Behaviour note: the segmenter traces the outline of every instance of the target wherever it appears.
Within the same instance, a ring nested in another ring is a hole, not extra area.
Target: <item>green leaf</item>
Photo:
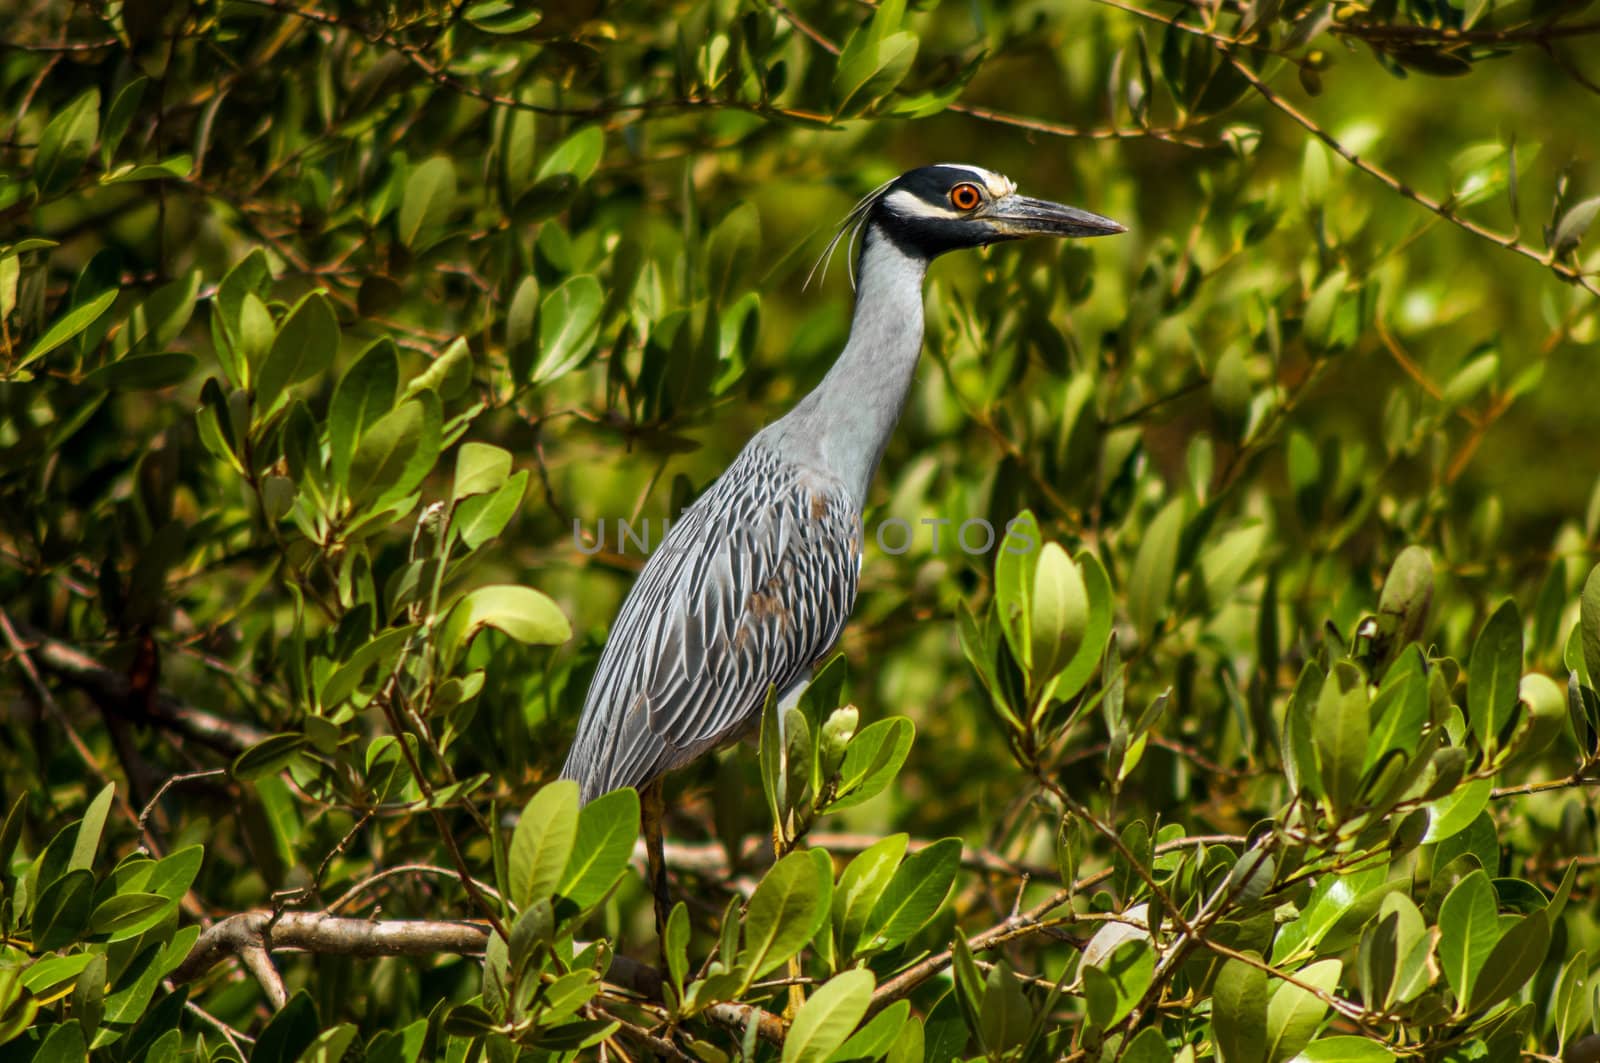
[[[533,383],[548,383],[577,368],[587,356],[599,335],[600,315],[604,300],[603,292],[597,278],[584,274],[569,279],[545,295],[541,303],[539,320],[540,354],[532,376]]]
[[[151,293],[134,311],[131,323],[135,342],[147,350],[165,347],[179,336],[192,317],[201,281],[200,270],[190,270],[184,275]]]
[[[1581,595],[1580,622],[1582,656],[1591,686],[1600,682],[1600,565],[1596,565],[1590,572],[1585,581]]]
[[[235,759],[229,769],[231,775],[240,781],[252,781],[278,772],[294,760],[309,743],[309,739],[302,733],[288,732],[272,735],[246,750]]]
[[[1290,1063],[1391,1063],[1397,1058],[1389,1049],[1379,1042],[1357,1036],[1337,1036],[1320,1039],[1311,1043],[1300,1053]]]
[[[298,1058],[297,1063],[341,1063],[360,1031],[353,1023],[344,1023],[321,1032],[302,1052]]]
[[[1485,749],[1493,752],[1498,746],[1498,736],[1516,710],[1523,657],[1522,624],[1515,602],[1507,600],[1496,609],[1475,640],[1468,663],[1467,690],[1468,719]]]
[[[240,299],[236,329],[239,349],[244,365],[251,374],[247,379],[254,379],[270,350],[277,335],[277,327],[265,303],[253,292],[244,292]]]
[[[486,627],[496,628],[520,642],[537,645],[553,645],[568,641],[572,634],[569,622],[553,600],[532,588],[510,585],[496,585],[473,590],[456,602],[440,629],[439,641],[455,655],[478,631]]]
[[[1298,984],[1280,980],[1272,993],[1268,1006],[1266,1056],[1267,1063],[1283,1063],[1297,1054],[1312,1040],[1329,1006],[1303,984],[1332,995],[1337,988],[1343,963],[1335,958],[1318,962],[1293,972]]]
[[[110,897],[95,908],[90,921],[91,931],[97,935],[116,935],[119,931],[145,923],[151,915],[171,909],[172,902],[162,895],[135,891]]]
[[[1313,348],[1323,351],[1335,350],[1348,342],[1339,315],[1343,305],[1349,302],[1345,290],[1349,282],[1348,274],[1343,270],[1337,270],[1325,278],[1313,292],[1306,305],[1302,326],[1303,335]]]
[[[94,959],[95,953],[80,952],[72,954],[44,957],[21,971],[20,984],[36,996],[49,996],[53,991],[78,978]]]
[[[466,7],[463,17],[476,28],[484,32],[499,35],[508,35],[521,33],[537,25],[543,19],[543,12],[535,8],[522,8],[508,0],[484,0]]]
[[[852,969],[838,975],[819,988],[799,1009],[785,1039],[781,1057],[782,1063],[824,1063],[846,1040],[866,1013],[876,983],[872,972],[864,969]]]
[[[409,492],[422,477],[411,474],[430,437],[436,454],[438,445],[436,422],[437,400],[412,399],[379,418],[362,434],[350,461],[347,488],[351,503],[358,507],[370,506],[382,499]]]
[[[1213,1025],[1215,1040],[1220,1053],[1220,1063],[1263,1063],[1267,1059],[1268,975],[1261,967],[1230,958],[1222,966],[1216,978],[1213,994]],[[1250,951],[1251,956],[1259,960],[1259,954]]]
[[[862,933],[879,900],[888,887],[906,851],[909,836],[899,833],[880,839],[853,858],[840,875],[833,897],[832,912],[833,930],[841,951],[847,957],[853,959],[859,953]]]
[[[1130,1013],[1148,991],[1154,971],[1155,955],[1146,935],[1125,924],[1107,924],[1134,935],[1111,948],[1110,955],[1085,967],[1085,973],[1092,969],[1105,978],[1096,978],[1101,999],[1097,1003],[1097,1023],[1105,1029],[1119,1022]],[[1089,953],[1086,949],[1084,961],[1089,964]]]
[[[537,330],[540,305],[540,288],[537,278],[530,274],[522,279],[515,290],[505,315],[507,361],[514,381],[529,380],[538,351],[539,338]]]
[[[1042,689],[1075,657],[1084,640],[1090,622],[1090,605],[1083,573],[1058,543],[1045,543],[1039,555],[1032,589],[1030,624],[1030,684],[1035,690]]]
[[[1556,225],[1550,243],[1552,253],[1558,256],[1578,247],[1597,215],[1600,215],[1600,195],[1579,202],[1567,210]]]
[[[121,141],[135,115],[149,79],[141,76],[133,79],[116,93],[108,110],[105,122],[100,135],[100,155],[103,168],[109,170]]]
[[[78,175],[91,153],[99,132],[100,93],[98,88],[89,88],[77,96],[51,119],[40,136],[35,157],[34,176],[42,196],[51,197],[66,189]]]
[[[399,373],[398,352],[392,340],[385,337],[371,344],[346,371],[335,388],[328,412],[327,431],[333,481],[348,490],[350,469],[358,442],[365,432],[393,409],[398,389]]]
[[[287,388],[322,373],[332,364],[339,342],[339,327],[333,311],[322,292],[312,292],[300,300],[280,327],[260,371],[254,391],[257,413],[264,415],[272,410]]]
[[[1383,666],[1394,660],[1408,644],[1419,641],[1425,633],[1434,595],[1433,563],[1429,551],[1413,544],[1399,553],[1389,570],[1380,596],[1377,618],[1378,634],[1374,641],[1374,651]]]
[[[1002,959],[991,967],[987,975],[980,1011],[979,1026],[983,1045],[991,1056],[1005,1053],[1020,1045],[1027,1039],[1035,1020],[1034,1012],[1026,997],[1020,982]]]
[[[1458,407],[1475,399],[1498,375],[1500,361],[1497,354],[1490,352],[1469,360],[1447,382],[1441,392],[1441,402],[1448,408]]]
[[[1024,510],[1009,523],[996,555],[994,597],[1003,632],[1014,657],[1026,669],[1030,666],[1032,641],[1030,627],[1032,611],[1031,602],[1033,580],[1044,539],[1032,511]]]
[[[1563,1045],[1588,1026],[1592,1013],[1593,1001],[1589,988],[1589,961],[1587,951],[1580,948],[1566,964],[1558,977],[1552,998],[1551,1015],[1554,1031]]]
[[[1451,889],[1440,908],[1438,922],[1440,934],[1438,955],[1446,980],[1463,1006],[1473,997],[1474,984],[1500,936],[1495,892],[1487,874],[1481,868],[1466,876]]]
[[[1170,596],[1175,576],[1180,538],[1185,518],[1186,506],[1183,497],[1177,497],[1167,503],[1148,526],[1137,551],[1128,584],[1128,610],[1141,638],[1149,639],[1159,625],[1166,621]]]
[[[1400,751],[1409,755],[1416,750],[1417,738],[1429,720],[1428,683],[1421,657],[1415,652],[1404,656],[1391,668],[1370,707],[1370,714],[1373,722],[1363,762],[1363,772],[1371,771],[1388,752]]]
[[[1319,774],[1327,796],[1337,814],[1352,809],[1359,791],[1369,732],[1369,710],[1364,676],[1352,664],[1341,661],[1324,681],[1313,721],[1313,730]]]
[[[186,178],[191,174],[194,164],[193,155],[179,154],[154,163],[140,164],[127,164],[105,173],[100,179],[101,185],[112,185],[143,181]]]
[[[438,229],[442,228],[448,218],[456,196],[457,183],[453,161],[446,156],[435,156],[412,168],[407,177],[397,219],[399,241],[414,250],[426,245]]]
[[[314,1043],[320,1030],[320,1022],[315,1005],[307,992],[302,988],[296,992],[279,1012],[271,1018],[259,1036],[250,1057],[250,1063],[296,1063],[302,1053]]]
[[[827,807],[827,811],[834,812],[859,805],[876,796],[893,781],[908,756],[914,737],[915,727],[907,717],[891,717],[870,724],[855,735],[847,747],[839,771],[838,795]]]
[[[48,884],[44,884],[34,908],[32,919],[34,951],[39,952],[53,951],[79,938],[88,928],[92,909],[95,880],[92,871],[80,868],[68,872]]]
[[[880,1059],[889,1053],[902,1034],[909,1017],[910,1007],[908,1000],[900,1000],[880,1011],[829,1057],[829,1063],[847,1063],[847,1061]],[[921,1055],[916,1057],[920,1063]]]
[[[934,842],[912,854],[902,862],[868,918],[862,933],[862,942],[880,948],[891,948],[907,940],[923,928],[940,909],[953,886],[960,862],[962,847],[959,838],[945,838]]]
[[[178,850],[157,861],[143,885],[144,891],[164,898],[175,905],[190,888],[198,874],[203,862],[204,846],[196,844]],[[113,941],[133,936],[154,925],[164,917],[164,912],[147,916],[145,920],[129,924],[112,935]]]
[[[90,1058],[84,1038],[83,1030],[77,1022],[67,1022],[52,1027],[32,1057],[32,1063],[79,1063]]]
[[[631,789],[623,789],[596,798],[580,808],[571,855],[556,888],[556,893],[570,900],[581,910],[586,910],[604,898],[627,870],[639,829],[640,804],[637,793]]]
[[[591,125],[576,131],[563,140],[542,163],[535,177],[535,184],[557,176],[570,175],[578,185],[587,181],[598,166],[604,151],[604,133],[599,125]]]
[[[1428,843],[1440,842],[1471,825],[1486,806],[1492,794],[1494,780],[1490,778],[1481,778],[1460,786],[1428,806],[1431,818],[1424,841]]]
[[[450,400],[460,397],[470,387],[473,366],[471,350],[464,338],[457,337],[431,362],[427,368],[409,381],[401,398],[408,399],[425,391],[433,392],[441,400]]]
[[[1434,944],[1421,913],[1413,902],[1401,892],[1384,896],[1376,919],[1363,937],[1360,950],[1360,983],[1363,997],[1377,1007],[1388,1008],[1397,1003],[1408,1002],[1426,988],[1431,978],[1429,967]]]
[[[110,391],[137,390],[156,390],[177,385],[188,379],[198,365],[198,359],[190,354],[178,352],[157,353],[133,355],[105,365],[91,373],[82,381],[86,389]]]
[[[858,113],[895,88],[906,76],[918,50],[919,41],[914,33],[904,31],[885,34],[875,25],[879,20],[875,17],[872,24],[857,30],[847,41],[838,58],[833,84],[836,113],[842,115]]]
[[[406,644],[416,634],[416,624],[383,631],[354,651],[346,661],[331,673],[319,692],[318,701],[324,709],[334,709],[360,688],[364,679],[376,667],[378,686],[386,681]]]
[[[498,446],[468,441],[458,450],[451,500],[455,502],[471,496],[495,491],[505,483],[509,476],[512,465],[512,455]]]
[[[115,785],[108,782],[91,801],[79,826],[71,856],[66,867],[71,870],[92,868],[101,842],[105,824],[114,799]]]
[[[687,951],[690,938],[690,928],[686,905],[680,900],[673,908],[668,918],[664,933],[661,951],[665,960],[672,989],[681,1001],[688,969],[688,958]]]
[[[116,300],[118,292],[114,289],[97,294],[86,303],[74,307],[58,318],[30,348],[14,368],[20,369],[36,361],[89,328]]]
[[[0,1045],[9,1042],[29,1027],[38,1012],[39,1005],[37,999],[22,986],[20,969],[14,966],[0,969]]]
[[[533,184],[534,165],[536,161],[537,117],[531,110],[517,108],[504,110],[499,116],[503,122],[496,143],[499,183],[502,206],[511,208]],[[523,9],[531,14],[533,9]]]
[[[824,893],[833,884],[827,876],[818,874],[818,868],[807,851],[796,851],[778,861],[763,878],[749,901],[744,922],[744,946],[738,958],[745,977],[741,994],[755,981],[790,958],[812,938],[827,916]]]
[[[575,781],[562,779],[542,787],[525,806],[513,832],[509,853],[509,868],[512,903],[520,910],[535,902],[548,899],[562,880],[577,838],[579,815],[579,788]]]
[[[1550,945],[1551,929],[1547,913],[1541,909],[1528,914],[1505,929],[1488,954],[1472,986],[1467,1012],[1475,1012],[1487,1009],[1518,992],[1531,983],[1546,957]]]
[[[1115,601],[1113,591],[1104,567],[1092,550],[1080,550],[1074,559],[1083,577],[1090,608],[1087,626],[1076,653],[1057,677],[1051,691],[1052,698],[1064,701],[1075,697],[1094,675],[1108,644],[1115,617]]]
[[[500,488],[489,494],[475,496],[462,500],[457,506],[452,523],[455,533],[469,551],[499,536],[521,507],[530,477],[529,471],[524,469],[512,476]]]
[[[1174,1055],[1160,1029],[1152,1026],[1143,1028],[1129,1040],[1122,1052],[1121,1059],[1122,1063],[1172,1063]]]

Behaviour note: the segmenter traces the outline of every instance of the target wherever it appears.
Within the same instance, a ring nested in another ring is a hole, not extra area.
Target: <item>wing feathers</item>
[[[754,443],[682,517],[647,564],[619,614],[596,671],[564,774],[581,782],[585,800],[620,786],[640,786],[735,736],[754,720],[771,686],[784,689],[803,676],[837,638],[855,598],[858,570],[859,522],[842,483],[782,462]]]

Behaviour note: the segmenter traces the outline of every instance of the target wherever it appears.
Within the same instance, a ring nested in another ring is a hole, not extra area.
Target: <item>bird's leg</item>
[[[641,792],[641,815],[646,844],[648,870],[651,888],[654,896],[655,922],[663,963],[665,963],[665,932],[671,908],[663,849],[663,828],[664,808],[663,781],[659,778],[645,786]]]

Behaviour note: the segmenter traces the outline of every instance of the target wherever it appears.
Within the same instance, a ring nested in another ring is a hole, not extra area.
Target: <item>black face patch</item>
[[[908,216],[896,212],[886,201],[897,192],[908,193],[936,208],[951,211],[950,191],[960,184],[983,184],[981,178],[972,171],[961,167],[934,165],[908,171],[884,189],[873,206],[867,220],[867,232],[877,229],[905,253],[929,259],[949,251],[988,245],[1009,238],[987,222],[979,219]]]
[[[889,240],[905,254],[930,260],[950,251],[984,246],[1012,238],[986,222],[978,220],[907,218],[885,207],[880,202],[870,217],[865,231],[868,239],[878,236]]]

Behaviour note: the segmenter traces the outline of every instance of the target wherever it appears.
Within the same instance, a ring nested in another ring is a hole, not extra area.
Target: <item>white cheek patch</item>
[[[904,190],[896,190],[883,199],[886,206],[902,217],[913,217],[951,219],[964,216],[962,212],[945,208],[929,203],[912,193]]]

